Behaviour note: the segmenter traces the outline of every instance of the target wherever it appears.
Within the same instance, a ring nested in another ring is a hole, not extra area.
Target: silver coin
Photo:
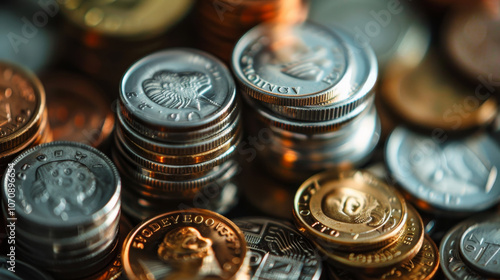
[[[53,142],[37,146],[24,152],[12,162],[15,175],[14,185],[16,210],[15,214],[19,222],[25,222],[40,230],[49,229],[53,230],[62,229],[72,229],[92,225],[95,220],[107,215],[119,203],[121,186],[118,173],[114,165],[103,153],[89,146],[73,142]],[[2,190],[4,206],[8,204],[8,198],[13,188],[6,175],[2,181]]]
[[[10,258],[2,256],[0,259],[0,279],[5,280],[52,280],[53,278],[43,272],[32,266],[22,261],[15,259],[13,262],[9,264]],[[9,270],[12,266],[13,263],[15,272]]]
[[[464,232],[470,227],[476,224],[484,222],[500,222],[499,217],[494,215],[485,216],[483,215],[480,217],[475,217],[462,222],[451,229],[442,240],[439,248],[440,258],[440,266],[445,275],[448,280],[460,280],[465,279],[486,280],[491,278],[478,273],[465,263],[460,252],[460,239]]]
[[[364,105],[375,93],[373,89],[378,75],[378,70],[376,58],[372,49],[368,46],[357,46],[353,35],[347,33],[339,28],[335,28],[335,32],[345,43],[347,47],[347,54],[349,58],[349,63],[352,64],[352,71],[345,77],[346,85],[342,91],[346,93],[347,98],[335,98],[331,103],[325,104],[317,104],[309,106],[282,106],[271,104],[266,105],[277,113],[288,118],[305,121],[326,121],[339,118],[349,114],[359,106]]]
[[[141,124],[154,130],[163,131],[174,130],[188,131],[213,125],[218,122],[228,114],[235,101],[235,85],[228,69],[216,58],[206,53],[191,49],[171,49],[152,54],[143,58],[132,65],[123,76],[120,87],[120,99],[126,112],[125,117],[136,120]],[[141,130],[137,123],[130,123],[137,131]]]
[[[353,34],[358,47],[363,47],[369,45],[374,49],[379,63],[382,69],[389,61],[397,59],[399,63],[403,61],[408,65],[413,66],[418,64],[424,56],[430,43],[430,31],[424,22],[410,6],[401,1],[369,0],[316,0],[311,2],[309,13],[309,19],[331,27],[341,27]]]
[[[256,99],[271,104],[300,106],[307,105],[313,105],[329,101],[334,98],[344,98],[346,94],[344,90],[346,83],[345,78],[350,69],[346,47],[340,37],[321,26],[310,23],[305,23],[301,25],[289,26],[262,24],[252,29],[244,35],[236,45],[232,57],[232,66],[237,79],[241,84],[241,90]]]
[[[386,163],[391,174],[402,187],[407,192],[417,200],[423,201],[436,211],[440,211],[444,214],[463,214],[480,211],[492,206],[500,200],[500,181],[498,177],[498,169],[500,165],[500,148],[488,134],[475,135],[460,139],[450,139],[443,141],[436,137],[418,134],[402,127],[397,127],[389,137],[386,148]]]
[[[240,218],[233,221],[243,231],[250,254],[250,279],[257,280],[291,279],[300,280],[319,280],[322,270],[322,260],[314,246],[301,234],[296,229],[289,225],[277,221],[264,218]]]
[[[462,259],[467,265],[483,275],[487,275],[491,277],[500,278],[500,218],[495,221],[489,221],[477,224],[467,229],[462,235],[460,239],[459,247]]]

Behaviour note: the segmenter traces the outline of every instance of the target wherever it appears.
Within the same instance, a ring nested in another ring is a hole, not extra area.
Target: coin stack
[[[117,171],[112,162],[104,154],[89,146],[73,142],[53,142],[37,146],[23,153],[12,162],[13,166],[2,179],[2,200],[4,217],[15,225],[15,242],[14,253],[17,257],[49,272],[58,279],[82,279],[98,272],[116,257],[118,242],[118,234],[120,215],[120,179]]]
[[[499,253],[500,243],[500,217],[496,214],[491,214],[474,217],[462,222],[451,229],[443,239],[440,245],[440,251],[441,267],[447,279],[451,280],[472,279],[484,280],[489,279],[500,279],[500,257]]]
[[[424,231],[422,219],[416,210],[405,202],[404,198],[393,188],[378,179],[369,173],[362,171],[353,170],[341,172],[327,172],[316,175],[305,181],[297,191],[294,202],[294,217],[299,230],[305,234],[317,247],[335,269],[346,270],[360,278],[364,278],[384,275],[398,269],[410,260],[415,263],[422,264],[422,254],[427,258],[430,250],[436,261],[428,265],[419,266],[419,273],[431,277],[436,272],[438,265],[438,255],[436,247],[429,237],[424,237]],[[422,247],[424,240],[427,245]]]
[[[44,89],[38,78],[31,72],[19,66],[0,61],[0,173],[3,174],[8,164],[22,151],[33,146],[51,141],[52,136],[48,122]]]
[[[380,126],[373,103],[374,87],[377,77],[377,63],[373,51],[368,47],[357,47],[354,38],[339,30],[332,30],[310,23],[292,26],[274,25],[260,25],[246,33],[236,45],[232,60],[233,69],[239,83],[242,94],[251,108],[248,124],[249,132],[267,145],[258,148],[258,155],[263,166],[275,176],[290,182],[299,182],[320,171],[333,168],[349,168],[364,162],[378,143]]]
[[[200,46],[203,49],[215,55],[224,61],[229,63],[234,45],[243,34],[253,27],[261,23],[266,22],[271,23],[294,24],[302,22],[306,19],[308,8],[308,0],[214,0],[202,0],[197,3],[198,18],[199,24],[197,25],[199,34]]]
[[[125,211],[139,221],[156,214],[192,206],[224,212],[235,203],[236,187],[231,180],[238,170],[238,165],[234,159],[236,147],[241,138],[240,115],[236,100],[235,85],[228,69],[217,59],[203,52],[189,49],[172,49],[152,54],[136,62],[124,75],[120,89],[120,99],[118,111],[118,123],[115,135],[115,144],[112,155],[124,179],[123,206]]]

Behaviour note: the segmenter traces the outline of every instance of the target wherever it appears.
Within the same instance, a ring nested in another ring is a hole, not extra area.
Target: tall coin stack
[[[30,147],[43,143],[51,141],[51,134],[48,122],[44,89],[38,78],[31,72],[18,66],[5,62],[0,61],[0,173],[3,173],[9,163],[22,151]]]
[[[197,9],[199,16],[199,22],[198,26],[200,42],[200,47],[209,52],[226,61],[230,61],[231,53],[235,44],[243,34],[253,27],[261,23],[266,22],[289,24],[293,24],[302,22],[307,18],[308,4],[307,0],[245,0],[203,0],[197,2]]]
[[[123,207],[128,214],[139,220],[171,210],[176,210],[194,206],[223,212],[235,203],[236,187],[231,180],[238,170],[238,166],[233,157],[241,137],[239,110],[237,105],[234,82],[228,69],[217,59],[205,53],[189,49],[172,49],[152,54],[140,60],[130,67],[121,81],[117,131],[115,135],[115,145],[112,154],[124,180]]]
[[[424,228],[422,220],[418,212],[405,202],[404,198],[394,189],[367,172],[353,170],[340,172],[327,172],[316,175],[306,180],[297,191],[294,202],[294,215],[297,226],[317,247],[320,252],[326,256],[331,268],[334,279],[348,279],[347,275],[355,275],[354,279],[384,279],[396,272],[406,275],[413,274],[419,275],[424,279],[430,279],[435,273],[439,265],[439,256],[436,246],[430,238],[424,235]]]
[[[83,279],[98,272],[116,258],[118,245],[118,233],[120,218],[120,197],[121,185],[118,172],[110,159],[96,149],[86,145],[74,142],[53,142],[37,146],[24,152],[14,160],[2,179],[2,207],[4,216],[15,228],[15,246],[10,247],[11,253],[35,266],[50,272],[56,279]]]
[[[339,30],[333,31],[311,23],[305,23],[301,25],[290,26],[265,24],[256,27],[245,34],[237,44],[233,53],[232,66],[240,86],[240,90],[251,108],[249,120],[256,120],[248,123],[249,132],[267,144],[259,151],[258,155],[263,165],[276,177],[288,182],[299,182],[320,171],[332,168],[349,168],[363,163],[375,147],[379,139],[380,125],[373,102],[374,93],[373,88],[377,78],[377,65],[374,53],[371,49],[358,45],[352,37]]]

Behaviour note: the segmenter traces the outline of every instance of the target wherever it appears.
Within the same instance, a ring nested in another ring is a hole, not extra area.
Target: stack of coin
[[[2,181],[2,199],[4,216],[10,223],[15,225],[15,254],[20,258],[48,271],[59,279],[80,279],[98,272],[116,257],[118,242],[118,234],[120,215],[120,178],[114,165],[104,154],[89,146],[73,142],[52,142],[37,146],[19,155],[12,163]]]
[[[219,214],[204,209],[190,209],[165,213],[152,218],[137,226],[128,236],[122,250],[123,266],[128,279],[166,280],[171,279],[221,279],[228,280],[233,279],[242,280],[249,279],[248,272],[247,246],[244,235],[234,223]]]
[[[306,19],[309,0],[216,0],[202,0],[197,2],[199,42],[201,48],[215,55],[224,61],[229,62],[234,45],[243,34],[253,27],[263,22],[274,23],[293,24],[302,22]]]
[[[50,142],[52,137],[48,122],[45,99],[45,91],[39,79],[31,72],[18,66],[8,63],[0,61],[0,172],[2,175],[8,164],[22,151],[30,147],[43,143]]]
[[[377,63],[373,51],[368,47],[355,46],[354,38],[339,30],[335,31],[310,23],[290,26],[264,24],[256,27],[245,34],[235,47],[232,60],[232,66],[240,86],[240,90],[251,108],[248,124],[249,133],[256,135],[259,141],[267,133],[266,145],[259,148],[258,156],[263,164],[276,176],[284,180],[298,182],[322,170],[333,168],[348,168],[363,163],[374,149],[379,139],[380,126],[373,103],[374,87],[377,77]]]
[[[327,258],[330,265],[353,272],[361,278],[366,277],[380,276],[399,268],[404,263],[415,259],[422,250],[427,251],[429,247],[421,247],[425,239],[427,244],[433,244],[430,238],[424,238],[424,230],[421,217],[414,208],[406,204],[404,198],[393,188],[366,172],[354,170],[350,171],[321,173],[310,178],[301,185],[296,194],[294,202],[294,217],[299,230],[307,236]],[[436,261],[427,272],[434,274],[438,265]],[[437,250],[433,250],[433,254],[437,257]],[[432,250],[436,246],[430,245]]]
[[[422,210],[451,217],[464,216],[492,207],[500,201],[500,182],[498,178],[498,169],[500,165],[500,148],[493,137],[487,133],[481,133],[459,138],[451,138],[444,134],[436,134],[432,135],[420,134],[403,127],[397,127],[389,137],[386,147],[386,163],[390,172],[408,198]]]
[[[441,267],[447,279],[451,280],[472,279],[484,280],[489,279],[500,279],[500,229],[500,217],[496,214],[489,214],[472,218],[461,223],[452,228],[443,239],[440,248]]]
[[[238,165],[233,157],[241,137],[239,110],[237,103],[234,82],[228,69],[217,59],[203,52],[189,49],[172,49],[151,54],[132,65],[125,74],[121,83],[117,125],[113,157],[124,179],[123,206],[125,211],[136,219],[141,220],[159,213],[189,207],[207,208],[220,211],[235,203],[236,187],[231,180],[238,170]]]

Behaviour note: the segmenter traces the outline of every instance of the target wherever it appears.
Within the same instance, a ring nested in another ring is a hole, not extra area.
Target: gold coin
[[[43,111],[45,108],[45,94],[43,86],[37,77],[29,71],[18,66],[4,62],[0,62],[0,153],[16,148],[18,145],[22,145],[36,134],[40,126]]]
[[[329,249],[337,249],[349,251],[361,251],[384,246],[397,240],[405,225],[407,208],[404,199],[398,192],[367,172],[353,170],[341,172],[326,172],[311,177],[302,184],[295,195],[294,206],[294,214],[295,220],[300,230],[322,246]]]
[[[211,211],[200,209],[190,209],[165,213],[144,222],[135,228],[127,237],[122,250],[122,259],[126,276],[130,279],[148,280],[161,279],[233,279],[239,272],[244,270],[244,263],[247,249],[244,235],[236,225],[226,218]]]
[[[329,261],[334,265],[357,272],[361,270],[366,274],[373,275],[387,272],[387,269],[393,266],[398,266],[402,263],[414,258],[421,248],[424,238],[424,230],[422,220],[418,213],[412,206],[408,205],[408,216],[406,220],[404,232],[396,242],[397,243],[387,245],[381,248],[361,252],[349,251],[328,251],[320,246],[317,247],[323,254],[327,256]]]

